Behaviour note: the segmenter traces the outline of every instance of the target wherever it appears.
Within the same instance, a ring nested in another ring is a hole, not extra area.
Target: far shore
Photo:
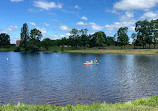
[[[142,55],[158,55],[158,48],[154,49],[153,48],[151,49],[133,49],[132,46],[128,47],[125,49],[120,49],[120,47],[115,47],[111,46],[113,47],[105,47],[104,49],[92,48],[85,48],[87,49],[81,48],[73,49],[69,47],[65,47],[63,51],[61,51],[61,47],[50,47],[49,50],[43,49],[45,48],[39,48],[41,49],[37,52],[56,52],[71,53],[75,53],[90,54],[127,54]],[[0,48],[0,52],[14,51],[15,47],[16,46],[9,46],[11,47],[4,48]],[[20,50],[23,51],[25,50]]]
[[[104,50],[68,50],[63,52],[70,53],[76,53],[91,54],[127,54],[142,55],[158,55],[158,49],[124,49],[120,50],[112,49],[108,50],[102,49]]]

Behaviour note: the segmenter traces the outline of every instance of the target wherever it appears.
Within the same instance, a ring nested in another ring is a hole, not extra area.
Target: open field
[[[12,105],[12,104],[0,106],[0,111],[158,111],[158,96],[156,96],[154,97],[141,99],[131,102],[131,101],[123,103],[110,104],[102,103],[95,103],[91,105],[75,105],[77,106],[68,105],[64,107],[60,106],[52,106],[48,104],[44,105],[27,105],[20,103],[17,105]]]

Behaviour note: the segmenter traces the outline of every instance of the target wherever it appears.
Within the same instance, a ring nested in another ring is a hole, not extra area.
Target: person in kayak
[[[95,63],[97,63],[97,59],[95,59]]]
[[[92,59],[91,62],[92,63],[93,63]]]

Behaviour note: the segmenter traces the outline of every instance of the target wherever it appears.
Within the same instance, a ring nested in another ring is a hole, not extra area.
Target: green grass
[[[13,105],[11,104],[0,106],[0,111],[158,111],[158,96],[153,96],[155,97],[141,99],[131,102],[132,101],[121,103],[111,104],[101,103],[103,104],[98,103],[94,103],[90,105],[79,105],[79,104],[75,106],[70,105],[64,106],[66,107],[56,106],[52,106],[48,104],[44,105],[37,105],[31,104],[33,105],[27,105],[20,103],[17,105]]]
[[[132,45],[128,45],[127,44],[126,49],[122,49],[121,51],[120,46],[107,46],[102,49],[98,49],[97,47],[91,48],[87,48],[85,49],[82,47],[75,48],[71,47],[64,47],[64,51],[63,52],[68,53],[78,53],[93,54],[131,54],[146,55],[158,55],[158,47],[157,45],[156,49],[153,49],[153,46],[151,46],[152,49],[133,49],[133,46]],[[49,50],[47,50],[43,47],[42,46],[38,52],[62,52],[62,50],[61,51],[62,47],[54,46],[53,47],[49,47]],[[15,47],[15,45],[10,45],[8,46],[4,48],[5,47],[0,47],[0,51],[14,51]],[[23,49],[20,51],[24,51],[24,49]]]

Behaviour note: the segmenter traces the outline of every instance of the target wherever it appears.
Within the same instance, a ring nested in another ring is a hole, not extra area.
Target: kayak
[[[82,63],[85,65],[96,65],[100,63],[98,63]]]

